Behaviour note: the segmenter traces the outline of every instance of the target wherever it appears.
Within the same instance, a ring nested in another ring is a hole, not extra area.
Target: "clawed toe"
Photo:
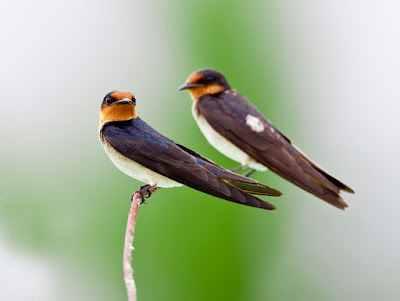
[[[151,189],[154,187],[146,183],[146,185],[141,186],[139,190],[135,192],[132,196],[132,200],[133,198],[133,196],[137,193],[139,193],[141,197],[141,204],[146,204],[145,199],[148,198],[152,195]]]

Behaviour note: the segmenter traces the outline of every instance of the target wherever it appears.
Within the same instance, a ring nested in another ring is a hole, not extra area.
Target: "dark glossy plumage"
[[[234,202],[246,205],[271,210],[276,208],[272,205],[245,192],[256,194],[279,196],[281,193],[267,186],[261,184],[256,181],[236,174],[226,170],[187,148],[178,144],[162,135],[152,128],[139,118],[135,118],[127,121],[111,122],[106,123],[102,128],[100,132],[101,138],[118,152],[128,158],[151,170],[182,184],[214,196]]]
[[[204,116],[213,129],[219,133],[236,146],[257,161],[291,182],[308,191],[320,198],[339,208],[343,209],[348,206],[339,195],[340,190],[344,190],[349,192],[353,192],[353,190],[328,174],[308,159],[291,144],[290,140],[277,130],[244,96],[233,90],[229,89],[224,92],[213,95],[205,95],[199,98],[196,105],[199,114]],[[266,129],[260,132],[252,130],[246,123],[246,116],[251,115],[260,120]]]

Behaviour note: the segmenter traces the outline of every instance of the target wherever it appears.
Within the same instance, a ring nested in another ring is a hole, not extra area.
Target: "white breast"
[[[197,123],[200,129],[210,144],[220,152],[231,159],[235,161],[240,163],[241,165],[248,166],[257,170],[262,171],[268,170],[265,166],[259,163],[254,160],[247,154],[237,147],[216,131],[214,130],[205,118],[205,117],[199,114],[196,107],[197,102],[193,101],[192,112],[193,116]]]
[[[118,152],[106,142],[100,138],[100,140],[106,152],[113,163],[123,172],[129,176],[142,182],[146,184],[154,185],[165,188],[172,187],[183,186],[183,184],[177,182],[155,172],[129,159],[122,155]]]

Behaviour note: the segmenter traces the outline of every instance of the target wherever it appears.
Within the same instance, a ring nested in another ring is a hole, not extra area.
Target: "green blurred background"
[[[1,42],[0,99],[0,300],[126,300],[122,276],[122,247],[131,194],[142,184],[123,174],[113,166],[98,141],[98,115],[102,99],[110,90],[126,90],[136,94],[138,115],[157,130],[229,169],[237,165],[207,144],[191,115],[191,101],[187,92],[176,92],[191,72],[206,67],[217,69],[226,75],[232,87],[246,95],[274,124],[317,162],[356,190],[356,196],[344,195],[351,208],[345,212],[339,211],[269,172],[254,174],[256,179],[284,192],[283,198],[270,200],[279,208],[272,213],[223,201],[184,187],[157,191],[139,211],[135,236],[134,271],[139,300],[400,300],[400,252],[398,211],[400,207],[397,193],[399,160],[398,118],[399,22],[397,15],[400,5],[394,1],[277,1],[76,1],[3,1],[0,6]]]

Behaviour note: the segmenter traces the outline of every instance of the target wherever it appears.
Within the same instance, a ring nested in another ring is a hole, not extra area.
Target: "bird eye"
[[[108,97],[105,99],[105,103],[108,105],[110,105],[112,101],[111,98],[112,97]]]
[[[132,101],[135,105],[136,104],[136,100],[134,96],[132,99]]]

